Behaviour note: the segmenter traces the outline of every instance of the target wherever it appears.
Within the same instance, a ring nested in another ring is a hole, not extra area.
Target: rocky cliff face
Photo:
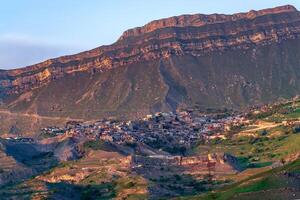
[[[291,12],[298,12],[293,6],[287,5],[288,6],[276,7],[278,8],[260,10],[258,11],[252,10],[247,13],[241,13],[230,15],[219,14],[205,15],[201,14],[191,15],[185,15],[158,20],[151,22],[145,26],[132,29],[125,31],[123,35],[121,36],[120,40],[125,40],[129,37],[135,37],[144,34],[152,32],[163,28],[172,27],[201,27],[210,25],[215,24],[219,24],[229,22],[233,22],[241,20],[252,20],[258,17],[265,16],[263,15],[277,14]]]
[[[168,58],[173,55],[180,56],[186,55],[201,56],[214,51],[224,51],[230,49],[247,49],[253,46],[282,42],[283,40],[299,38],[300,32],[300,13],[293,7],[289,5],[280,7],[231,15],[216,14],[208,15],[197,14],[195,15],[185,15],[154,21],[142,27],[131,29],[125,32],[116,43],[108,46],[103,46],[80,54],[52,59],[39,64],[20,69],[0,72],[0,85],[2,89],[1,93],[19,93],[38,87],[45,83],[79,71],[100,71],[144,61],[149,61],[164,58]]]
[[[300,12],[290,5],[275,8],[231,15],[214,14],[210,15],[185,15],[154,21],[144,26],[126,31],[116,43],[74,55],[61,57],[20,69],[4,71],[0,71],[0,97],[2,101],[2,107],[15,111],[38,114],[48,116],[59,116],[88,119],[106,116],[118,116],[139,115],[160,110],[172,110],[184,105],[243,107],[247,105],[271,101],[281,97],[288,97],[298,94],[300,90],[299,74],[300,56],[298,49],[300,45]]]

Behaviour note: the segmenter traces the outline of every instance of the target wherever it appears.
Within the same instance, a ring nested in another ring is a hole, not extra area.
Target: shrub
[[[300,126],[297,126],[293,127],[293,133],[299,133],[300,131]]]
[[[269,133],[265,130],[264,129],[261,133],[262,136],[264,136],[268,134]]]

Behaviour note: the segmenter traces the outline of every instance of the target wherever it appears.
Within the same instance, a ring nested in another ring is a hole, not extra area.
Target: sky
[[[230,14],[238,12],[245,12],[253,9],[255,10],[289,4],[294,5],[299,11],[300,7],[300,0],[1,0],[0,13],[0,69],[9,69],[23,67],[32,64],[37,63],[50,58],[76,53],[103,45],[107,45],[116,41],[125,30],[143,25],[153,20],[177,15],[201,13],[206,14],[219,13]]]

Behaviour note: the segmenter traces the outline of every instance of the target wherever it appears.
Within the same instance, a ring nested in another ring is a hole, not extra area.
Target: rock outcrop
[[[74,55],[53,59],[34,65],[25,68],[0,72],[0,87],[2,96],[6,94],[19,93],[36,88],[50,81],[64,77],[65,75],[75,73],[81,71],[90,71],[92,72],[106,70],[116,67],[127,65],[144,61],[149,61],[163,58],[167,58],[174,55],[180,56],[184,55],[201,56],[213,51],[223,51],[229,49],[247,49],[255,45],[264,45],[285,40],[298,38],[300,34],[300,14],[292,5],[285,6],[257,11],[252,10],[247,13],[241,13],[230,15],[219,14],[205,15],[201,14],[191,15],[185,15],[154,21],[142,27],[126,30],[117,42],[108,46],[104,46],[88,51]]]

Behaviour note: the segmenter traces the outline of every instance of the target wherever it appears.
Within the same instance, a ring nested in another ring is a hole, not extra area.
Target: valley
[[[7,165],[0,165],[1,171],[0,177],[1,183],[0,195],[5,199],[31,198],[36,199],[50,198],[57,199],[88,199],[95,196],[99,199],[146,199],[168,198],[222,199],[246,199],[269,191],[283,199],[290,195],[299,196],[299,177],[300,127],[298,110],[300,106],[300,99],[292,99],[249,109],[248,113],[229,110],[207,110],[203,111],[195,108],[175,113],[157,113],[138,120],[128,121],[122,121],[105,119],[92,122],[69,121],[64,128],[54,127],[46,127],[41,130],[41,134],[33,138],[9,137],[1,139],[2,156],[0,158]],[[68,191],[68,195],[62,195]]]

